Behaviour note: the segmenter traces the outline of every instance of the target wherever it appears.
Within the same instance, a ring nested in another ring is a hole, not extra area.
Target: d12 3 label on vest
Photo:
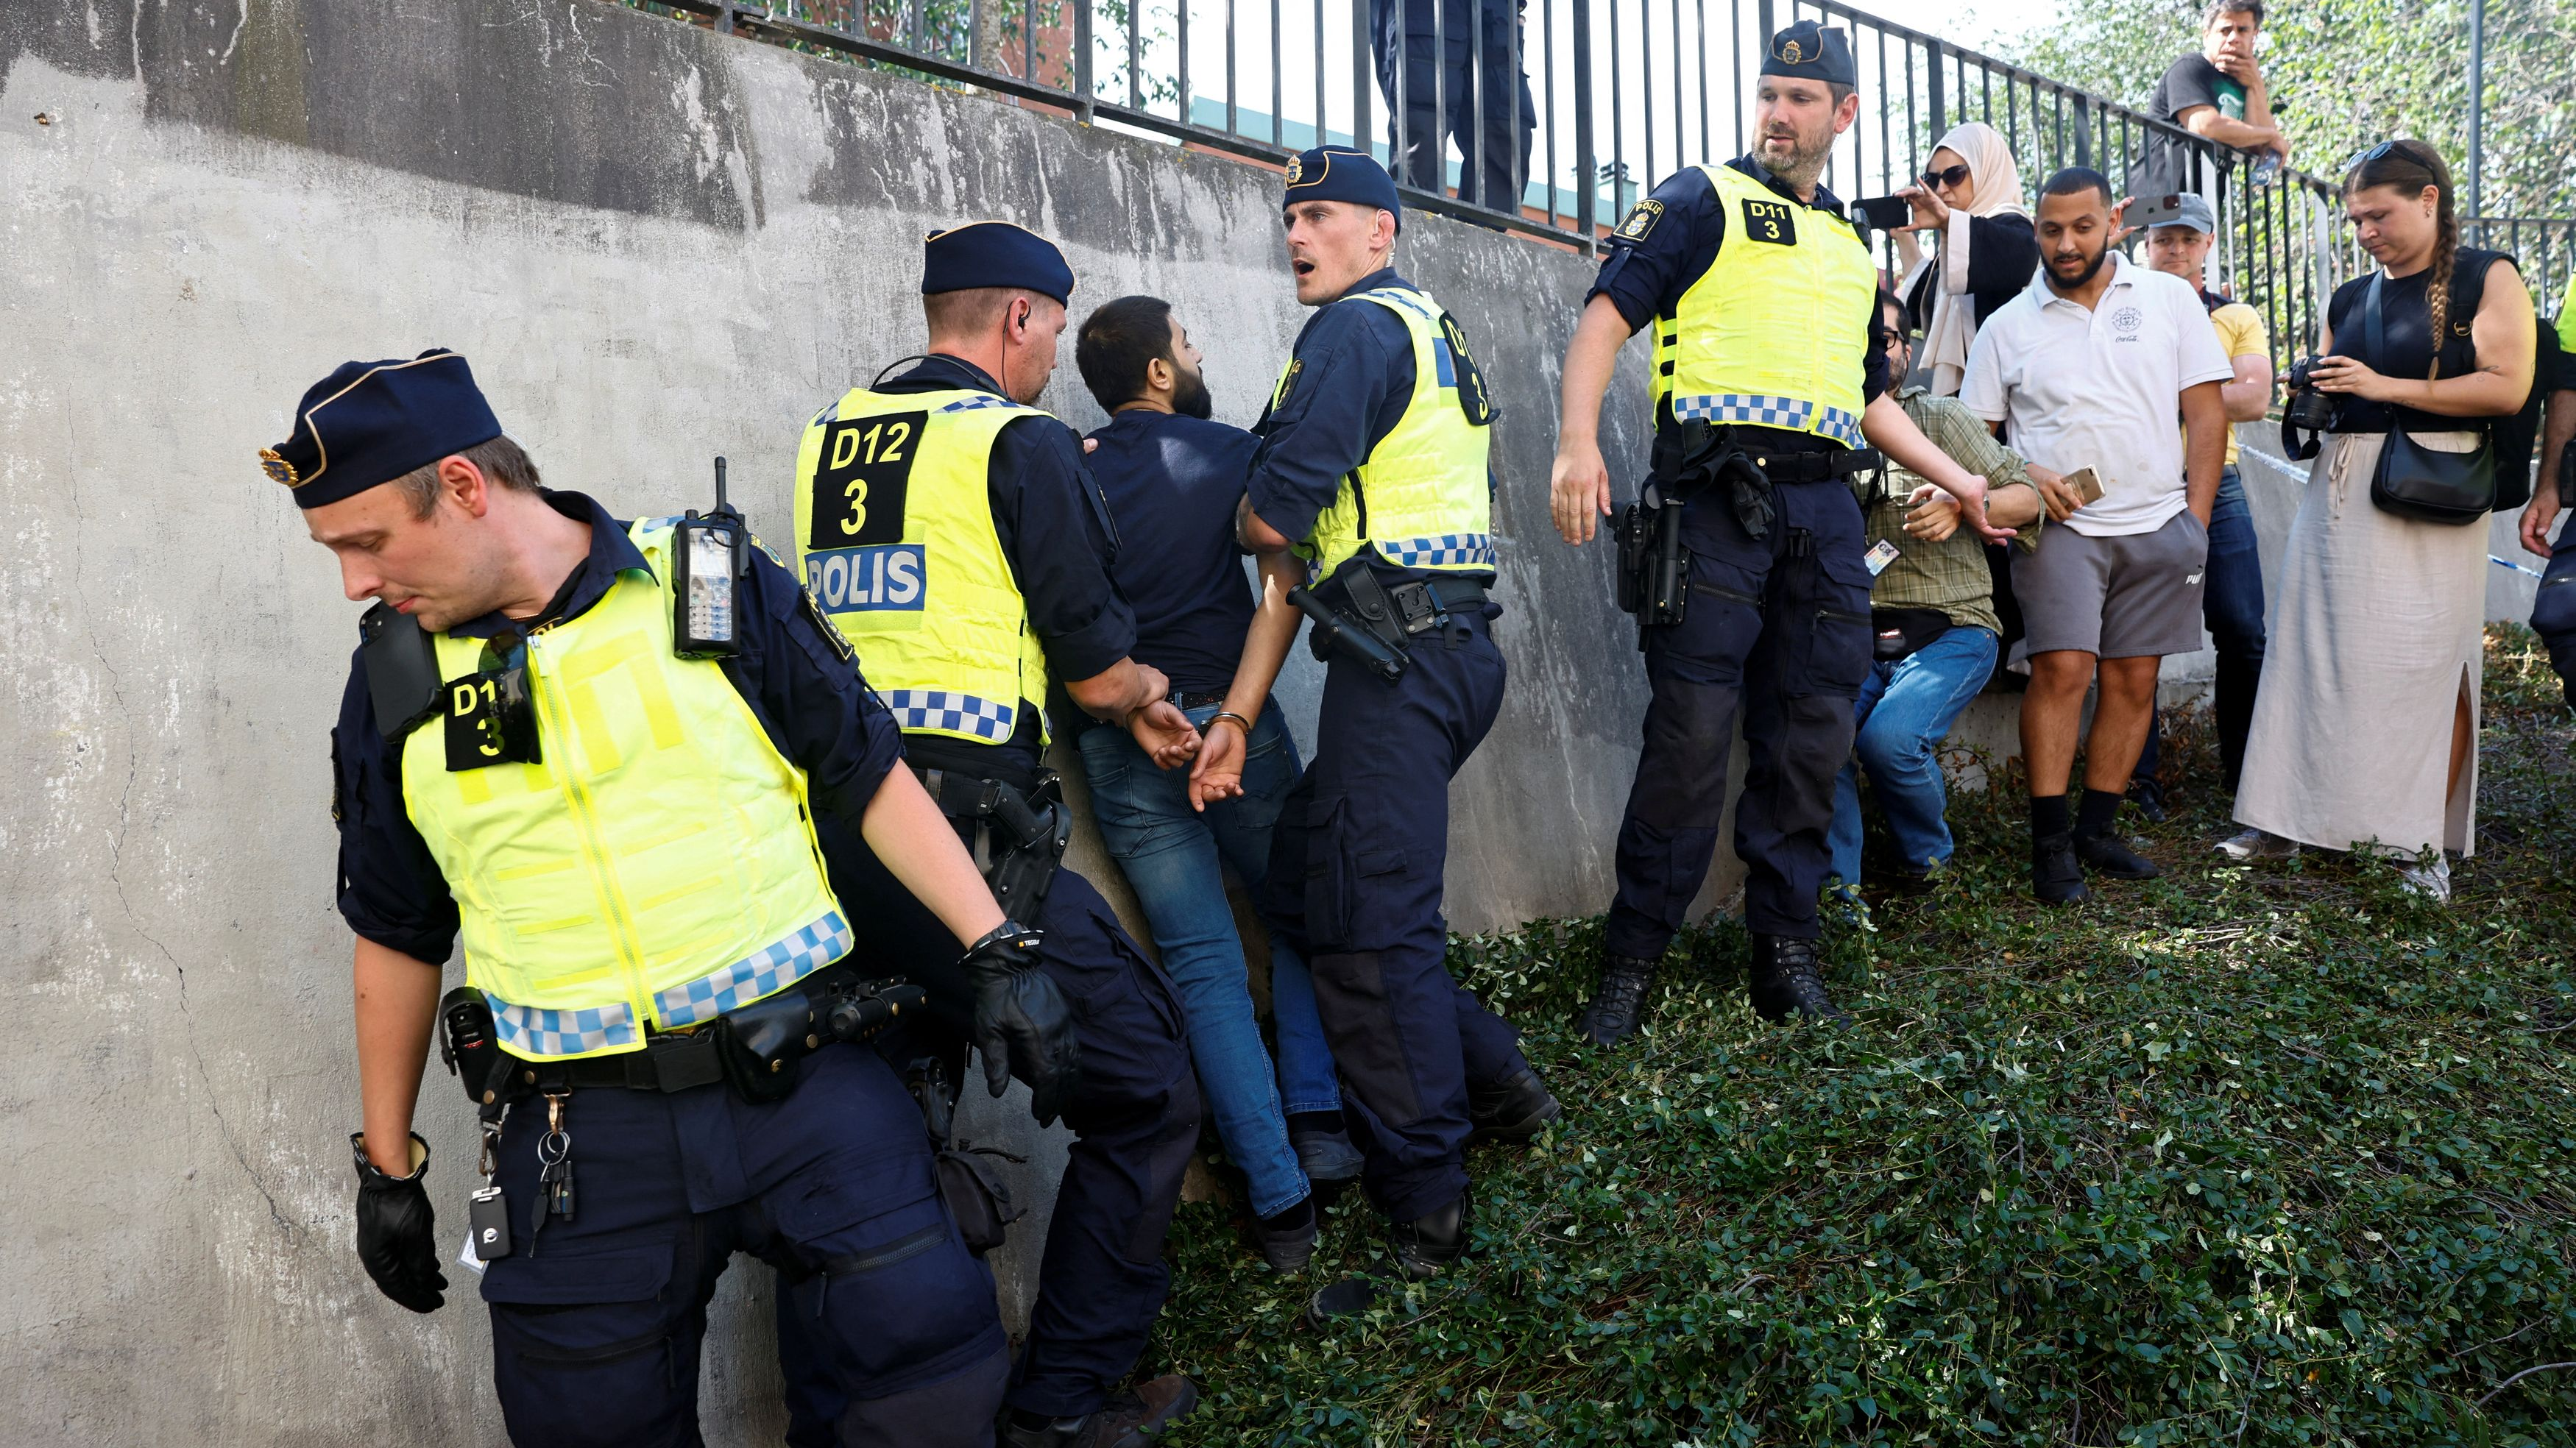
[[[926,410],[864,416],[829,424],[815,465],[806,541],[807,552],[898,544],[903,538],[908,485],[927,416]]]
[[[1785,203],[1747,198],[1741,202],[1747,239],[1768,244],[1795,245],[1797,241],[1793,209]]]
[[[462,772],[508,763],[536,764],[542,762],[534,704],[526,668],[517,667],[463,676],[444,685],[445,746],[448,772]]]

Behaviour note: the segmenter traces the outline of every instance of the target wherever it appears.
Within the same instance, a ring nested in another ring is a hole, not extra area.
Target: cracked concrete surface
[[[411,0],[391,11],[308,0],[0,0],[0,228],[0,477],[9,565],[0,611],[16,647],[0,695],[9,785],[0,817],[1,944],[22,1048],[0,1055],[0,1116],[15,1147],[0,1195],[15,1247],[0,1270],[0,1333],[15,1346],[0,1443],[497,1442],[485,1321],[462,1272],[444,1312],[415,1318],[377,1296],[350,1251],[348,937],[335,912],[327,743],[359,612],[256,460],[304,386],[343,358],[459,347],[549,478],[629,513],[697,502],[709,454],[724,452],[755,526],[784,529],[795,437],[813,407],[917,347],[917,241],[930,225],[1003,214],[1055,231],[1082,277],[1077,309],[1134,290],[1176,297],[1207,352],[1221,417],[1250,421],[1303,319],[1277,260],[1275,175],[580,0]],[[1607,595],[1606,549],[1567,551],[1545,524],[1554,370],[1589,269],[1571,254],[1424,217],[1408,226],[1403,262],[1458,314],[1497,387],[1511,704],[1460,785],[1452,919],[1468,930],[1599,908],[1643,690]],[[780,1427],[764,1271],[746,1267],[719,1291],[702,1395],[710,1442],[773,1442]],[[420,1113],[444,1232],[459,1231],[475,1141],[462,1100],[434,1069]],[[1063,1142],[972,1092],[973,1130],[1060,1163]],[[996,1262],[1007,1310],[1024,1314],[1044,1202]],[[1642,373],[1630,371],[1614,404],[1613,455],[1641,460]],[[1301,650],[1281,694],[1309,732],[1319,678]],[[1099,422],[1067,359],[1049,403],[1080,427]],[[1087,837],[1076,863],[1121,896]]]

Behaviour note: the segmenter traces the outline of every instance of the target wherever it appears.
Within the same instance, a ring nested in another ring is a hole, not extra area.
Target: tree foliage
[[[2294,145],[2293,166],[2332,179],[2345,157],[2391,136],[2419,137],[2436,143],[2466,180],[2469,6],[2462,0],[2285,0],[2269,7],[2261,54],[2275,114]],[[2576,0],[2486,0],[2483,211],[2491,215],[2576,217],[2576,4]],[[2066,5],[2059,24],[2010,45],[2015,60],[2039,72],[2143,109],[2168,64],[2199,46],[2200,8],[2190,0],[2084,0]]]

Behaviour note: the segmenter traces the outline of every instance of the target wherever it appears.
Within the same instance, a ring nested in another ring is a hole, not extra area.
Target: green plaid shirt
[[[1856,475],[1851,482],[1865,512],[1866,549],[1885,540],[1901,552],[1873,581],[1872,607],[1938,609],[1956,626],[1973,625],[2001,634],[2001,623],[1994,609],[1992,578],[1981,538],[1963,526],[1938,543],[1909,537],[1904,531],[1905,500],[1927,480],[1891,461],[1882,473]],[[1907,387],[1896,392],[1904,411],[1937,447],[1971,473],[1984,477],[1992,489],[2027,483],[2023,460],[1996,440],[1985,425],[1954,398],[1934,397],[1923,387]],[[2041,518],[2021,527],[2017,546],[2035,549]]]

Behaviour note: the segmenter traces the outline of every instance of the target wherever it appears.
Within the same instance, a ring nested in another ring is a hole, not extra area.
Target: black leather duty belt
[[[720,1040],[710,1021],[682,1031],[648,1030],[644,1050],[615,1055],[556,1062],[519,1061],[518,1077],[522,1089],[547,1090],[610,1087],[672,1094],[724,1081]],[[809,999],[821,999],[836,984],[857,978],[847,966],[836,964],[807,976],[786,989],[804,992]],[[817,1048],[827,1042],[817,1038],[809,1048]]]

